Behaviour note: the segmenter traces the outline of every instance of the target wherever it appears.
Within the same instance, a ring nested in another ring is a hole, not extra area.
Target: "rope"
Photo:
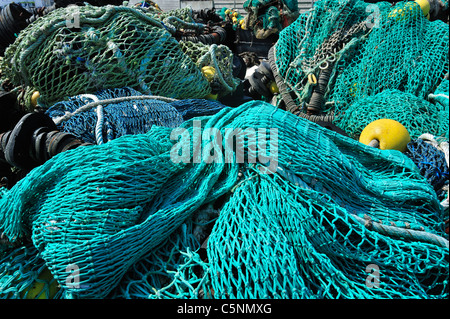
[[[437,245],[444,248],[449,248],[449,241],[443,237],[424,231],[420,231],[402,228],[395,226],[385,225],[381,223],[373,221],[370,216],[366,215],[362,218],[356,215],[352,215],[353,218],[362,224],[365,225],[367,229],[373,230],[381,234],[394,237],[424,242]]]
[[[97,122],[95,128],[95,135],[97,144],[99,145],[104,143],[102,134],[102,130],[104,121],[104,117],[103,108],[102,104],[98,104],[97,107],[96,111],[97,117]],[[90,94],[82,94],[84,95],[80,95],[80,97],[84,97],[92,99],[95,102],[99,102],[99,100],[97,96]]]

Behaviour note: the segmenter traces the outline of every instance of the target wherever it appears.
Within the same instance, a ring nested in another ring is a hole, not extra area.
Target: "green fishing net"
[[[449,69],[448,49],[449,35],[448,25],[440,20],[430,22],[424,15],[419,5],[413,1],[401,1],[392,6],[389,2],[366,3],[358,0],[322,0],[314,3],[313,8],[301,14],[297,20],[281,32],[279,40],[269,55],[269,59],[274,65],[282,100],[277,104],[296,114],[304,114],[320,116],[328,116],[327,120],[336,116],[336,124],[351,134],[358,134],[361,130],[361,123],[368,124],[382,114],[390,118],[395,118],[404,124],[410,122],[411,134],[428,133],[448,136],[448,125],[441,116],[443,108],[435,104],[430,97],[440,85]],[[406,103],[401,103],[402,97]]]
[[[201,69],[206,66],[210,66],[214,68],[214,75],[210,84],[212,93],[218,94],[218,99],[233,92],[237,87],[239,83],[239,79],[233,77],[233,52],[225,45],[215,45],[217,44],[208,45],[197,42],[196,43],[189,41],[180,41],[179,43],[182,50],[186,55],[190,57],[195,64]]]
[[[17,265],[10,263],[13,250],[32,244],[36,251],[30,258],[40,257],[60,286],[62,298],[285,298],[448,298],[448,238],[444,231],[443,210],[434,190],[411,160],[400,152],[375,149],[261,101],[253,101],[236,108],[224,108],[218,114],[190,119],[175,129],[153,126],[147,134],[126,135],[100,145],[85,146],[61,153],[34,169],[0,198],[0,258],[3,274]],[[67,285],[67,279],[74,264],[79,271],[76,285]],[[10,292],[15,283],[0,281],[0,296]]]
[[[94,93],[101,89],[131,87],[142,93],[182,99],[187,98],[202,98],[211,93],[210,83],[203,77],[200,69],[192,59],[185,52],[173,35],[179,27],[201,30],[202,26],[192,21],[192,12],[184,9],[163,13],[146,9],[109,5],[100,7],[86,6],[58,8],[32,23],[20,33],[16,41],[7,49],[1,66],[4,77],[9,79],[14,85],[26,87],[29,93],[35,90],[40,92],[39,104],[47,107],[70,96],[85,93]],[[234,81],[228,60],[231,52],[221,48],[215,52],[223,52],[224,60],[219,62],[211,53],[207,62],[205,57],[201,63],[218,66],[217,73],[227,85],[227,93],[235,89]],[[203,52],[208,50],[198,47],[199,51]],[[221,70],[228,73],[221,74]]]

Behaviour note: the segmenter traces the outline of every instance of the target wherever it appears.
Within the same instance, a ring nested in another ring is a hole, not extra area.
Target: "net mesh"
[[[47,107],[70,96],[85,93],[94,93],[101,89],[118,88],[128,86],[144,94],[152,94],[180,99],[195,98],[202,98],[211,93],[210,83],[202,76],[200,69],[190,57],[184,53],[179,43],[173,36],[178,27],[201,29],[202,25],[192,22],[189,18],[192,11],[180,10],[161,14],[147,9],[108,5],[99,7],[87,5],[57,9],[37,20],[21,32],[15,42],[6,50],[2,65],[3,75],[15,85],[29,87],[40,92],[39,104]],[[225,58],[219,61],[210,54],[210,59],[203,64],[217,65],[217,72],[227,85],[227,94],[236,88],[229,62],[226,58],[223,47],[219,51]],[[205,49],[199,47],[200,52]],[[230,55],[229,49],[226,53]]]
[[[412,138],[417,138],[425,132],[429,132],[435,135],[448,138],[448,111],[439,103],[434,104],[416,96],[410,93],[406,93],[398,90],[392,90],[388,89],[374,95],[359,99],[355,102],[344,108],[340,112],[335,115],[334,123],[345,130],[352,137],[357,138],[365,127],[372,122],[379,119],[389,118],[400,122],[408,131]]]
[[[225,108],[214,115],[193,118],[180,124],[180,135],[174,138],[172,128],[153,126],[146,134],[126,135],[100,145],[85,146],[59,154],[33,170],[0,198],[0,231],[5,241],[2,245],[2,259],[9,255],[16,245],[31,243],[61,287],[62,298],[102,298],[106,296],[146,298],[220,298],[224,297],[265,298],[448,298],[448,241],[444,231],[443,210],[433,188],[421,174],[412,160],[398,151],[383,151],[367,146],[261,101],[253,101],[236,108]],[[219,153],[224,143],[211,133],[210,128],[217,128],[224,140],[243,141],[244,162],[237,161],[238,149]],[[78,265],[80,284],[76,287],[66,285],[68,265]],[[215,162],[195,161],[194,151],[199,145],[204,155],[221,154]],[[173,161],[173,150],[190,150],[188,161]],[[373,286],[370,267],[379,268],[378,286]],[[249,128],[258,128],[257,142],[249,137]],[[275,171],[268,171],[267,160],[276,159]],[[269,129],[276,129],[277,140],[267,133]],[[206,213],[209,205],[219,212]],[[251,161],[257,154],[259,161]]]
[[[445,82],[444,78],[448,71],[448,25],[440,20],[430,22],[424,15],[419,5],[413,1],[403,1],[391,6],[388,2],[367,3],[357,0],[323,0],[316,2],[311,10],[301,14],[297,20],[281,32],[270,59],[276,64],[276,71],[282,82],[279,86],[286,109],[296,114],[336,115],[336,123],[350,134],[356,135],[361,132],[360,123],[367,124],[376,119],[376,113],[396,118],[403,124],[410,122],[411,133],[416,137],[422,133],[448,136],[448,107],[438,106],[430,96]],[[406,100],[405,104],[398,103],[402,98]]]

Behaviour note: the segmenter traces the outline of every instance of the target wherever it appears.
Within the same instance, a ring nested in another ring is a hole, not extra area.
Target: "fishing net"
[[[421,133],[442,134],[449,126],[442,126],[424,118],[432,113],[431,118],[436,119],[443,109],[429,104],[429,97],[441,83],[448,72],[448,25],[440,20],[430,22],[424,15],[419,5],[413,1],[399,2],[393,6],[386,2],[379,2],[370,4],[357,0],[322,0],[315,3],[312,9],[301,14],[297,20],[281,32],[279,40],[269,54],[282,98],[278,105],[296,114],[304,114],[320,116],[328,116],[327,121],[337,115],[337,123],[341,123],[341,128],[352,130],[348,133],[357,134],[360,129],[352,129],[352,125],[360,121],[366,123],[372,121],[376,112],[388,113],[380,106],[376,105],[376,110],[371,110],[377,103],[398,105],[395,113],[402,123],[413,121],[416,116],[422,117],[417,123],[413,123],[413,134],[417,135],[418,126],[423,125]],[[411,117],[410,111],[420,106],[421,113]],[[398,104],[401,93],[407,100],[404,106]]]
[[[268,0],[247,0],[243,2],[243,7],[247,14],[244,20],[246,28],[253,30],[254,34],[257,39],[264,39],[272,34],[276,34],[296,19],[299,15],[298,6],[298,1],[290,0],[282,0],[278,1]]]
[[[444,200],[448,196],[449,174],[449,156],[448,141],[434,137],[430,134],[423,134],[418,138],[411,141],[407,146],[407,150],[405,154],[410,157],[419,168],[421,173],[434,188],[440,200]]]
[[[31,243],[27,243],[22,246],[14,247],[0,251],[0,298],[5,299],[15,299],[17,298],[35,299],[61,298],[61,291],[57,289],[57,283],[46,267],[44,260],[40,258],[39,253]]]
[[[387,89],[377,94],[361,98],[350,105],[342,109],[342,111],[335,115],[334,123],[345,130],[351,137],[358,138],[362,131],[367,125],[376,120],[386,118],[392,119],[401,123],[408,131],[412,138],[416,138],[426,132],[439,136],[443,136],[448,139],[449,126],[448,115],[448,110],[439,103],[434,104],[412,94],[396,90]]]
[[[0,247],[2,252],[31,242],[61,287],[63,298],[102,298],[106,296],[146,298],[219,298],[223,297],[272,298],[448,298],[448,240],[444,231],[443,211],[433,188],[420,173],[414,162],[400,152],[372,148],[261,101],[253,101],[234,108],[224,108],[215,115],[199,117],[183,122],[176,130],[155,125],[146,134],[126,135],[100,145],[86,146],[60,153],[32,171],[0,198],[0,232],[4,241]],[[76,265],[79,270],[78,286],[66,286],[68,265]],[[379,277],[371,270],[379,268]]]
[[[239,79],[233,76],[233,52],[225,45],[219,45],[215,44],[209,45],[201,43],[188,41],[180,41],[180,46],[183,52],[192,59],[192,60],[200,69],[206,66],[212,66],[215,70],[213,78],[210,80],[211,92],[218,95],[218,98],[223,97],[235,91],[240,82]]]
[[[175,128],[180,125],[183,121],[196,116],[209,115],[216,113],[224,106],[220,102],[196,99],[182,100],[175,100],[152,96],[146,96],[130,88],[108,89],[100,91],[96,95],[90,94],[84,94],[72,97],[67,101],[58,102],[49,108],[46,112],[55,122],[60,131],[70,133],[85,142],[96,144],[101,144],[127,134],[139,134],[148,132],[153,125]],[[100,103],[105,100],[109,102]]]
[[[200,70],[182,50],[172,34],[176,29],[173,25],[167,25],[156,18],[156,14],[145,9],[109,5],[100,7],[85,5],[57,9],[35,21],[20,33],[16,41],[6,51],[2,66],[5,77],[9,78],[13,84],[31,87],[40,92],[39,103],[47,107],[67,97],[83,93],[94,93],[102,89],[123,87],[128,86],[146,94],[158,95],[181,99],[186,98],[199,98],[207,96],[211,90],[208,82],[202,75]]]

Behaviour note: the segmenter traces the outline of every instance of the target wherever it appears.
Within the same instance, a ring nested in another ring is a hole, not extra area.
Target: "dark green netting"
[[[448,298],[448,237],[444,231],[444,212],[433,188],[421,174],[414,162],[400,152],[374,149],[263,102],[254,101],[235,108],[225,108],[215,115],[195,118],[183,123],[178,131],[154,125],[147,134],[123,136],[101,145],[85,146],[59,154],[31,172],[0,198],[1,259],[5,259],[13,247],[31,244],[61,286],[63,298],[146,297],[214,298],[231,297],[287,298]],[[80,287],[66,286],[68,265],[78,265]],[[226,143],[220,143],[218,136],[229,142],[234,136],[244,144],[230,152],[219,152]],[[370,284],[370,267],[379,267],[379,288]],[[195,141],[202,135],[201,145],[205,158],[197,163],[194,151],[200,145]],[[208,204],[213,204],[218,213],[198,218]],[[185,161],[175,163],[174,155],[191,150]],[[196,226],[207,227],[196,237],[191,230]],[[1,285],[0,295],[10,290],[12,283]],[[237,160],[240,150],[246,154],[242,163]],[[217,154],[216,161],[208,164],[211,154]],[[249,135],[256,128],[257,143]],[[209,128],[218,130],[221,134],[215,136]],[[7,268],[16,266],[2,263]]]
[[[259,39],[264,39],[271,35],[279,32],[297,18],[299,14],[298,5],[298,1],[290,0],[280,0],[276,1],[270,0],[246,0],[243,4],[243,8],[247,13],[244,19],[246,28],[253,30],[255,37]]]

